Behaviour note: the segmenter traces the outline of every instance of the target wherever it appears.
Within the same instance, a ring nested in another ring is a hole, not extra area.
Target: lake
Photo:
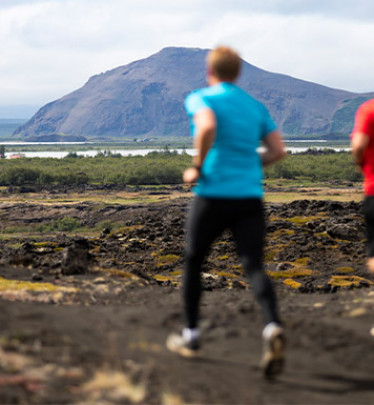
[[[4,145],[6,149],[5,157],[9,158],[13,155],[21,155],[28,158],[63,158],[67,156],[69,152],[52,150],[48,151],[30,151],[28,146],[43,145],[94,145],[96,142],[58,142],[46,143],[40,142],[36,143],[30,142],[0,142],[0,145]],[[286,148],[288,152],[295,153],[303,152],[311,148],[316,149],[333,149],[336,151],[349,151],[350,147],[340,147],[324,146],[325,140],[299,140],[295,141],[286,141]],[[151,152],[164,150],[163,148],[131,149],[113,149],[106,145],[105,147],[99,150],[98,149],[75,151],[76,155],[91,157],[95,157],[98,153],[110,150],[111,153],[116,154],[120,154],[123,156],[144,156]],[[195,150],[191,148],[183,149],[173,149],[171,146],[170,150],[174,151],[175,150],[179,153],[185,152],[193,157],[196,153]],[[7,151],[12,145],[18,147],[17,152],[13,151]],[[293,142],[297,142],[299,144],[305,144],[305,146],[291,146]],[[24,150],[20,149],[19,146],[24,146]]]
[[[31,158],[63,158],[67,156],[69,152],[65,151],[26,151],[12,152],[6,152],[5,155],[8,158],[13,155],[17,155],[20,154],[24,157]],[[161,151],[164,149],[113,149],[110,153],[116,154],[120,154],[123,156],[144,156],[151,152],[157,151]],[[96,156],[100,151],[94,150],[87,150],[83,151],[76,151],[77,155],[83,156],[92,157]],[[286,147],[287,151],[293,153],[298,153],[303,152],[309,149],[309,147]],[[194,149],[176,149],[178,153],[182,153],[184,151],[193,157],[196,153]],[[327,148],[329,149],[333,149],[336,151],[348,151],[351,149],[347,147],[340,148]],[[314,148],[312,149],[327,149],[322,147],[320,148]],[[107,148],[101,151],[108,150]]]

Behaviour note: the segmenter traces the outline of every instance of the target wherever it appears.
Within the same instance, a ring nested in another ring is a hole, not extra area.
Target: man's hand
[[[351,141],[352,153],[356,163],[361,169],[364,163],[364,155],[365,151],[368,146],[370,140],[369,136],[362,132],[354,132]]]
[[[216,118],[214,112],[209,108],[205,108],[196,114],[195,114],[193,119],[196,127],[196,132],[194,136],[194,147],[196,148],[197,154],[193,160],[195,166],[200,167],[202,166],[206,156],[212,145],[215,139],[216,133]]]
[[[190,167],[185,170],[183,174],[183,181],[186,183],[191,184],[196,182],[200,176],[200,171],[195,167]]]
[[[285,157],[287,153],[286,152],[281,134],[279,130],[275,130],[270,133],[263,139],[263,143],[265,147],[265,151],[261,153],[261,157],[262,163],[264,167],[269,165]]]
[[[374,274],[374,257],[370,257],[367,261],[367,265],[368,271],[372,274]]]

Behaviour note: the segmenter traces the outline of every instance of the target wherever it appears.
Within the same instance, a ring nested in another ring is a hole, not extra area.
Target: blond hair
[[[235,81],[239,75],[241,67],[241,59],[239,55],[235,51],[228,47],[220,46],[212,50],[208,53],[207,60],[207,66],[211,73],[221,81]]]

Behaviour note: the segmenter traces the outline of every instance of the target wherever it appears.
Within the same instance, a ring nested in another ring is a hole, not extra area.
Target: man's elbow
[[[202,124],[200,127],[201,132],[207,135],[207,136],[211,136],[215,134],[216,132],[217,127],[215,122],[211,121],[207,122],[205,122],[203,126]]]
[[[277,150],[275,154],[275,160],[281,160],[285,158],[288,154],[285,148],[281,148]]]
[[[352,150],[352,154],[354,162],[359,166],[362,166],[363,163],[364,149],[356,148]]]
[[[210,126],[207,125],[202,128],[201,127],[200,135],[201,139],[207,142],[213,142],[215,138],[216,132],[216,128],[214,125]]]

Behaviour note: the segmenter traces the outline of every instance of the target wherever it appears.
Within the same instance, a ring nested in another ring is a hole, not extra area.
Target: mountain
[[[45,105],[27,122],[16,130],[13,134],[26,139],[42,137],[58,134],[64,136],[83,136],[90,139],[139,138],[169,136],[187,136],[190,132],[183,104],[185,96],[194,89],[205,86],[205,60],[208,50],[193,48],[168,47],[149,57],[91,77],[83,87],[57,100]],[[325,135],[336,133],[348,134],[352,128],[355,109],[365,100],[374,97],[374,93],[359,94],[331,88],[283,75],[265,71],[244,61],[239,85],[266,105],[275,121],[286,135],[300,135],[307,136],[313,134]]]

